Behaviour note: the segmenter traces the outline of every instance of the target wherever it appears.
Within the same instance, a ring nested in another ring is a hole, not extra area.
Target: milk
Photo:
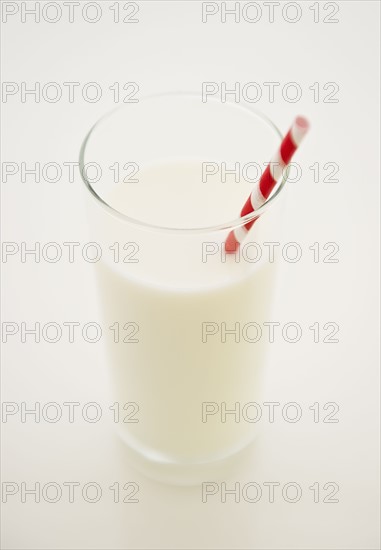
[[[125,412],[136,411],[129,421],[118,424],[119,433],[128,445],[147,458],[161,463],[198,464],[220,459],[232,454],[245,446],[252,440],[257,424],[241,413],[244,405],[259,400],[263,362],[266,343],[263,336],[253,343],[255,331],[244,334],[249,322],[260,324],[271,319],[270,312],[274,265],[264,259],[254,262],[244,258],[221,254],[226,233],[202,232],[189,235],[147,231],[127,224],[108,215],[96,213],[94,222],[106,244],[129,242],[136,243],[126,251],[128,263],[115,261],[105,254],[97,265],[100,297],[106,328],[119,322],[121,341],[115,343],[115,331],[108,330],[109,367],[114,389],[115,400],[122,406],[126,403],[136,403]],[[237,187],[228,184],[222,191],[219,179],[203,184],[200,179],[200,164],[195,162],[169,162],[141,170],[137,184],[120,184],[108,195],[108,203],[122,212],[151,223],[173,225],[179,227],[201,227],[233,218],[236,213],[230,205],[236,201]],[[258,243],[264,235],[268,240],[273,234],[272,213],[264,215],[254,226],[253,237]],[[217,191],[224,198],[216,208]],[[235,410],[234,414],[220,414],[224,409]],[[192,201],[194,196],[199,197],[202,190],[202,202]],[[240,189],[239,195],[246,195],[247,189]],[[222,322],[227,332],[223,335]],[[206,245],[211,254],[205,254]]]

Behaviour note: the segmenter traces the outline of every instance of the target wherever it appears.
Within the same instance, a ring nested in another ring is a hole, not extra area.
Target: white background
[[[81,82],[100,82],[104,97],[94,104],[84,101],[78,91],[72,104],[65,94],[58,103],[37,102],[31,97],[23,104],[19,93],[3,102],[3,161],[20,163],[77,161],[80,143],[93,122],[114,105],[109,85],[137,81],[142,94],[172,90],[200,90],[202,81],[261,83],[264,95],[256,105],[285,132],[295,114],[304,113],[313,125],[298,159],[303,168],[303,179],[287,188],[285,240],[302,242],[305,254],[298,264],[283,263],[276,299],[276,321],[297,320],[302,326],[333,321],[340,325],[339,344],[313,344],[311,332],[295,346],[282,342],[270,347],[264,400],[302,403],[303,420],[294,424],[280,420],[264,427],[262,435],[225,480],[230,488],[237,482],[298,482],[304,493],[299,503],[289,504],[279,494],[270,504],[266,492],[257,504],[216,496],[202,504],[200,487],[175,487],[151,481],[130,467],[122,446],[113,435],[111,422],[21,423],[17,414],[3,423],[2,480],[16,482],[98,482],[105,491],[99,503],[89,504],[79,498],[71,505],[64,499],[56,504],[21,502],[19,493],[2,506],[4,549],[154,548],[369,549],[378,547],[378,297],[379,93],[379,2],[339,2],[338,23],[313,22],[312,2],[299,2],[302,18],[294,24],[285,21],[279,6],[271,25],[265,5],[259,22],[221,23],[220,13],[201,23],[201,2],[140,2],[139,24],[114,23],[109,2],[97,2],[103,11],[99,23],[86,23],[78,10],[73,23],[68,23],[67,9],[58,23],[21,21],[20,12],[3,23],[3,82]],[[64,401],[111,403],[102,343],[21,344],[15,336],[3,348],[3,400],[21,403]],[[2,319],[21,323],[75,320],[84,323],[99,317],[92,265],[84,262],[22,263],[17,255],[3,264]],[[2,233],[4,242],[86,241],[85,196],[77,172],[74,182],[22,182],[18,174],[3,184]],[[139,504],[113,503],[109,487],[114,481],[139,483]],[[314,243],[338,242],[340,263],[314,263],[308,247]],[[310,487],[314,482],[339,484],[338,503],[314,503]],[[339,403],[338,423],[313,423],[310,404]],[[339,183],[313,183],[312,163],[337,162]],[[325,90],[315,103],[310,85],[337,82],[337,103],[324,103]],[[278,91],[290,81],[298,82],[303,92],[301,100],[290,104]],[[279,81],[274,102],[269,102],[264,82]],[[321,1],[321,20],[332,10]]]

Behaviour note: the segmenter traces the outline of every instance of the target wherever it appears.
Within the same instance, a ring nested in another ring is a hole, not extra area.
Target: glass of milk
[[[244,246],[235,254],[224,254],[224,242],[229,231],[242,225],[239,215],[240,210],[281,141],[281,134],[266,117],[250,108],[209,98],[205,102],[196,94],[162,94],[144,98],[117,109],[104,117],[91,129],[82,146],[80,164],[84,182],[92,197],[89,201],[91,239],[101,245],[102,257],[96,265],[98,285],[108,349],[107,355],[115,399],[120,410],[119,434],[131,450],[146,461],[167,466],[210,464],[233,455],[252,442],[257,423],[255,403],[259,401],[266,340],[262,323],[272,320],[270,310],[276,263],[269,261],[268,248],[262,243],[280,241],[280,201],[275,200],[284,186],[285,177],[268,201],[255,215],[262,214],[254,225]]]

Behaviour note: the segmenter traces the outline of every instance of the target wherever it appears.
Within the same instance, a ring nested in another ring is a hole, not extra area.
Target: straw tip
[[[227,254],[231,254],[235,253],[238,249],[239,247],[239,243],[236,238],[234,231],[231,231],[228,236],[225,242],[225,251]]]
[[[302,130],[305,132],[309,130],[310,125],[308,121],[305,117],[301,116],[297,116],[295,120],[295,124]]]

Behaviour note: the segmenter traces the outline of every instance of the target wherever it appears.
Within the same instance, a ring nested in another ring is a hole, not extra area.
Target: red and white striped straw
[[[271,193],[277,182],[281,178],[283,171],[290,162],[292,157],[309,129],[309,123],[304,117],[298,116],[293,123],[290,129],[284,138],[279,149],[271,160],[260,178],[259,183],[253,190],[251,194],[248,198],[240,213],[241,217],[245,216],[255,211],[265,203]],[[231,231],[228,236],[225,242],[225,251],[228,253],[235,253],[238,249],[240,245],[246,238],[249,231],[254,223],[259,218],[255,218],[249,222]]]

